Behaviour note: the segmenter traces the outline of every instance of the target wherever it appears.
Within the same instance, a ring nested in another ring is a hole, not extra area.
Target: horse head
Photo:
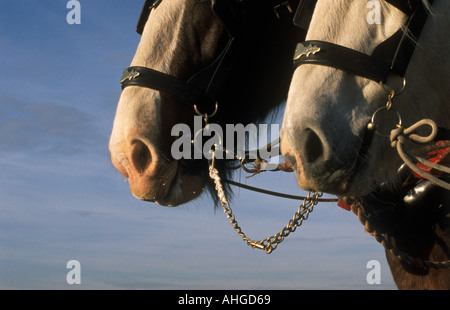
[[[390,145],[388,134],[399,122],[399,116],[404,125],[411,125],[422,119],[431,119],[440,126],[448,126],[450,121],[448,99],[450,92],[449,83],[450,61],[438,55],[450,51],[450,41],[444,37],[450,26],[447,15],[450,11],[450,4],[445,1],[433,1],[433,12],[425,20],[411,19],[419,11],[428,13],[429,8],[428,1],[330,1],[318,0],[310,22],[305,45],[298,45],[295,60],[301,63],[293,75],[281,132],[281,147],[284,156],[295,168],[298,185],[305,190],[323,191],[341,196],[361,196],[370,192],[381,183],[395,185],[398,179],[397,170],[401,163],[399,157]],[[391,61],[400,58],[398,47],[406,42],[414,47],[405,52],[413,52],[407,66],[393,72],[398,64]],[[412,24],[424,21],[420,36],[411,40]],[[376,133],[368,132],[368,125],[376,115]],[[395,95],[391,110],[387,108],[388,94]],[[379,22],[374,22],[371,14],[378,14]]]
[[[178,137],[172,136],[172,128],[178,124],[185,124],[191,128],[195,127],[194,116],[198,114],[205,116],[214,114],[212,121],[220,125],[241,123],[245,125],[260,120],[285,99],[293,71],[290,57],[300,36],[298,31],[292,31],[293,25],[279,17],[278,10],[282,1],[236,0],[159,0],[146,2],[138,28],[142,29],[142,37],[130,68],[124,71],[122,82],[124,88],[119,101],[109,145],[112,163],[128,180],[132,194],[139,199],[169,206],[176,206],[194,199],[206,189],[214,187],[209,179],[206,159],[185,158],[176,160],[171,152],[171,146]],[[221,175],[226,178],[229,172],[222,167]],[[220,167],[226,166],[223,161],[216,164]]]

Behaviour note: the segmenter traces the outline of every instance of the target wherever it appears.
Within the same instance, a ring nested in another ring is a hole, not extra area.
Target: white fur
[[[138,138],[136,133],[145,138],[153,145],[158,143],[158,131],[154,129],[159,127],[159,117],[160,96],[158,92],[148,88],[136,87],[126,87],[120,98],[117,109],[110,141],[110,148],[113,152],[116,149],[123,150],[122,144],[131,142],[130,140]],[[141,66],[151,68],[164,73],[168,73],[168,64],[170,64],[173,58],[173,52],[179,40],[177,40],[180,27],[179,25],[172,24],[173,26],[167,27],[169,15],[171,19],[169,23],[179,23],[184,8],[183,1],[163,1],[156,10],[152,10],[148,21],[144,29],[141,40],[133,60],[130,66]]]
[[[378,83],[331,68],[315,65],[301,65],[294,73],[287,102],[282,131],[282,138],[286,140],[294,153],[299,151],[297,142],[298,134],[302,124],[313,121],[323,134],[336,152],[352,143],[351,139],[355,139],[354,135],[359,135],[376,109],[386,104],[387,96]],[[405,92],[394,99],[394,106],[401,114],[404,126],[408,126],[423,118],[433,119],[441,126],[450,127],[450,111],[449,107],[450,87],[449,83],[450,69],[450,41],[448,35],[450,28],[450,0],[435,0],[432,9],[434,13],[429,16],[407,71],[407,86]],[[363,0],[354,1],[342,0],[319,0],[317,4],[307,36],[307,40],[322,40],[341,45],[370,54],[377,45],[386,39],[403,25],[406,18],[400,11],[382,1],[383,16],[381,25],[371,25],[366,22],[366,16],[369,11],[366,7],[367,1]],[[348,193],[356,195],[364,194],[374,182],[378,182],[395,179],[399,158],[389,144],[389,139],[375,135],[370,150],[371,154],[369,168],[365,171],[358,173]],[[393,77],[388,80],[389,87],[400,88],[401,80],[397,77]],[[333,137],[335,131],[344,126],[349,124],[349,129],[342,130],[337,137]],[[381,128],[383,132],[388,132],[390,128]]]
[[[161,106],[161,97],[159,92],[148,88],[131,86],[124,89],[119,101],[109,144],[111,155],[111,159],[116,168],[129,179],[131,192],[139,199],[153,201],[162,205],[175,206],[194,198],[200,193],[203,185],[193,177],[185,177],[180,175],[177,162],[169,162],[165,156],[160,150],[161,124],[160,110]],[[160,5],[152,11],[144,29],[141,40],[131,66],[141,66],[151,68],[160,72],[173,75],[170,69],[174,62],[187,61],[174,58],[184,54],[178,51],[183,48],[186,40],[182,40],[183,25],[189,17],[185,16],[186,12],[197,2],[193,0],[173,0],[169,1],[162,1]],[[150,154],[149,165],[142,169],[133,163],[133,159],[136,155],[136,140],[148,147]]]

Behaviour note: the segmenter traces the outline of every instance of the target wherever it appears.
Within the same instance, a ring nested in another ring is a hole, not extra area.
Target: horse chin
[[[198,197],[203,191],[203,178],[199,176],[186,175],[182,175],[177,173],[177,175],[172,182],[169,189],[167,193],[164,197],[156,199],[154,202],[160,206],[175,207],[186,203]]]
[[[156,181],[150,182],[147,187],[148,189],[144,191],[135,191],[133,184],[133,180],[130,180],[130,191],[134,197],[142,201],[153,202],[161,206],[174,207],[184,204],[196,198],[203,192],[204,184],[204,178],[200,175],[192,175],[184,171],[184,167],[177,162],[173,162],[172,173],[168,173],[165,178]]]
[[[341,190],[335,194],[340,197],[360,197],[369,194],[373,189],[376,182],[367,174],[363,171],[358,171],[348,175],[348,179],[343,181],[340,185]]]
[[[287,162],[291,164],[295,173],[298,186],[304,190],[309,191],[323,192],[341,197],[354,196],[360,196],[369,193],[373,188],[375,181],[370,174],[373,168],[374,163],[370,161],[358,162],[356,158],[353,165],[343,167],[333,171],[328,171],[326,176],[313,174],[303,167],[300,152],[293,152],[286,140],[282,140],[281,148],[284,157]]]
[[[299,166],[295,164],[293,165],[296,176],[298,186],[304,190],[309,191],[323,192],[341,197],[357,197],[365,195],[371,192],[376,181],[374,180],[363,171],[336,171],[332,174],[336,182],[320,182],[320,178],[306,177]]]

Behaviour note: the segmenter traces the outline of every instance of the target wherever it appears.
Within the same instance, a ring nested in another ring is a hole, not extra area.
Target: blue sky
[[[307,221],[270,255],[247,247],[232,228],[221,210],[215,211],[209,197],[202,197],[193,202],[177,208],[162,207],[133,198],[123,177],[111,165],[107,146],[120,90],[119,79],[123,69],[130,64],[140,38],[134,31],[143,1],[119,1],[81,0],[81,25],[70,25],[66,23],[67,0],[49,0],[41,1],[17,0],[0,2],[0,282],[0,289],[369,289],[395,289],[382,246],[366,233],[354,214],[339,208],[333,203],[320,203]],[[279,231],[297,210],[298,202],[238,190],[232,206],[240,225],[249,236],[259,240]],[[240,180],[250,184],[300,195],[306,194],[298,188],[292,174],[270,172],[246,181],[244,173]],[[70,285],[66,282],[67,262],[74,259],[81,263],[81,285]],[[368,285],[366,263],[377,259],[381,264],[381,285]]]

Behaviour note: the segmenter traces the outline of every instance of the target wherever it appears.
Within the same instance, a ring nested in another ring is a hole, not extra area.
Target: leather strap
[[[213,111],[215,102],[218,98],[237,54],[235,40],[232,36],[229,40],[225,48],[212,64],[197,73],[186,82],[168,74],[157,71],[153,69],[139,66],[133,66],[125,70],[121,80],[122,86],[122,90],[129,86],[140,86],[164,92],[174,96],[190,106],[196,105],[202,112]]]
[[[145,2],[139,18],[138,23],[136,27],[136,32],[141,35],[142,35],[145,25],[148,20],[151,10],[155,8],[160,4],[162,0],[146,0]]]
[[[428,12],[421,0],[412,1],[390,0],[387,2],[397,7],[410,17],[405,25],[407,32],[402,29],[400,29],[389,38],[383,42],[373,51],[372,55],[389,63],[391,68],[391,72],[399,76],[404,77],[408,66],[414,52],[416,45],[426,21],[427,20]],[[432,6],[433,0],[427,0]]]
[[[411,58],[415,49],[416,43],[420,35],[426,21],[428,13],[421,0],[402,0],[389,0],[388,2],[401,10],[410,16],[405,26],[408,31],[400,29],[389,38],[377,46],[371,56],[355,50],[331,43],[322,41],[307,41],[299,44],[297,50],[304,53],[310,45],[313,47],[320,48],[320,50],[302,55],[298,54],[294,55],[294,66],[297,67],[302,64],[314,64],[328,66],[338,69],[379,82],[385,83],[389,74],[392,73],[404,77]],[[428,2],[432,4],[432,0]]]
[[[294,61],[294,66],[297,67],[303,64],[311,64],[327,66],[346,71],[346,72],[380,82],[385,82],[390,69],[390,64],[383,61],[377,58],[349,48],[339,45],[323,41],[312,40],[299,43],[298,47],[301,45],[306,48],[310,46],[320,48],[320,51],[303,56]]]
[[[122,83],[122,90],[130,86],[137,86],[144,87],[167,93],[175,96],[187,104],[192,105],[207,101],[204,92],[198,88],[192,85],[178,79],[172,76],[149,68],[138,66],[133,66],[124,70],[121,83]],[[125,76],[129,75],[129,77]]]
[[[317,0],[302,0],[299,4],[296,11],[293,21],[294,25],[303,29],[307,30],[309,27],[315,7]]]
[[[416,1],[418,0],[385,0],[386,2],[395,7],[401,11],[405,14],[409,16],[413,13],[414,9],[414,7],[422,0]]]
[[[237,15],[238,10],[239,2],[235,1],[212,0],[212,9],[215,15],[219,17],[227,30],[230,36],[235,37],[239,35],[240,19]]]
[[[261,8],[270,9],[276,4],[284,3],[285,0],[274,0],[270,3],[264,3],[264,8],[260,0],[245,1],[239,0],[212,0],[212,10],[221,20],[223,24],[228,31],[229,37],[228,43],[217,58],[210,65],[196,73],[186,82],[175,77],[146,67],[134,66],[125,70],[121,81],[123,89],[129,86],[139,86],[148,88],[167,93],[176,97],[183,102],[192,106],[196,105],[201,112],[214,111],[215,102],[219,100],[230,71],[237,56],[240,44],[245,38],[241,37],[240,20],[245,18],[248,10]],[[162,0],[146,0],[138,25],[138,33],[141,33],[151,10],[161,3]]]

